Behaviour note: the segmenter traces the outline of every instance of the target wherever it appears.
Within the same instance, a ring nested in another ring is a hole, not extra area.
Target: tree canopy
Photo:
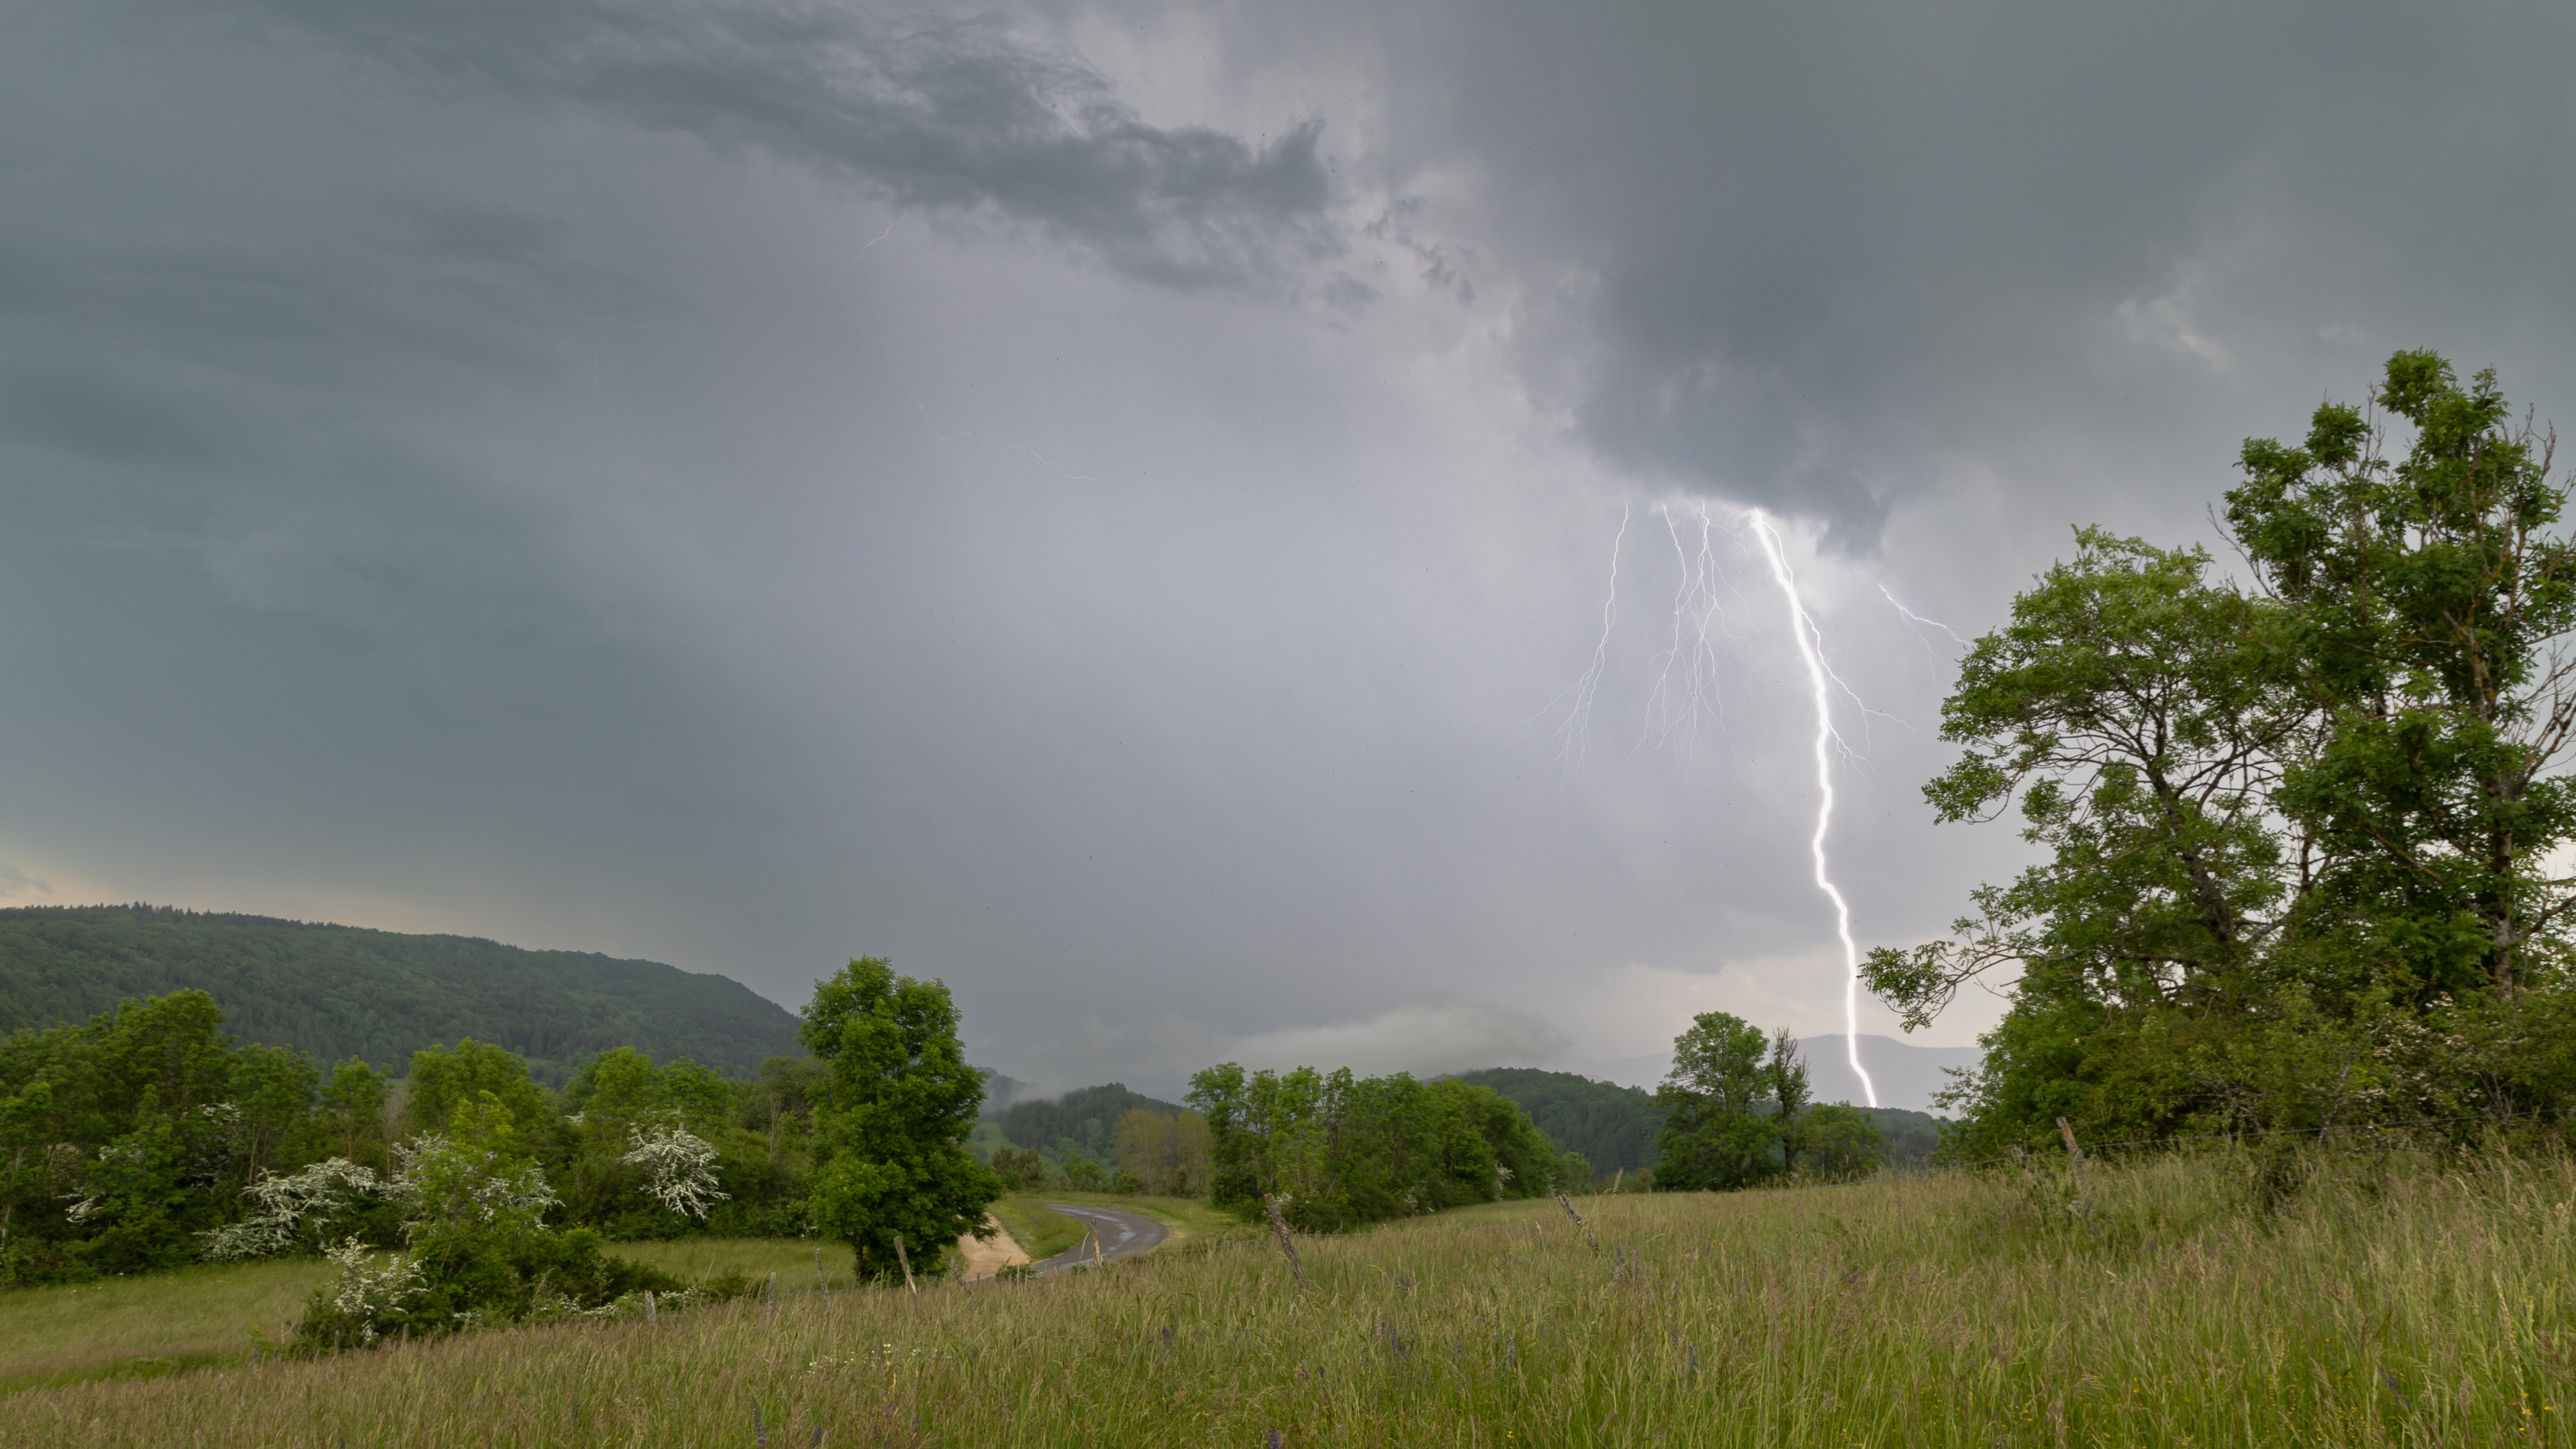
[[[2503,1045],[2562,1037],[2573,883],[2552,859],[2576,834],[2576,787],[2563,772],[2576,717],[2576,588],[2548,435],[2515,418],[2491,372],[2464,381],[2435,353],[2398,352],[2364,405],[2326,402],[2300,445],[2249,439],[2220,521],[2247,577],[2215,577],[2211,555],[2079,528],[2074,553],[2014,600],[2009,624],[1976,640],[1943,711],[1943,737],[1965,748],[1925,793],[1943,822],[1986,821],[2014,806],[2041,859],[2008,883],[1981,887],[1949,939],[1871,953],[1870,986],[1918,1027],[1981,976],[2007,979],[2012,1002],[1979,1075],[1956,1095],[1968,1147],[2044,1141],[2061,1115],[2098,1137],[2155,1138],[2188,1131],[2308,1127],[2469,1111],[2508,1121],[2556,1113],[2563,1091],[2535,1052]]]
[[[983,1074],[966,1063],[958,1036],[958,1012],[945,984],[899,976],[885,958],[866,957],[819,983],[804,1017],[803,1042],[827,1069],[815,1126],[825,1157],[815,1176],[810,1207],[817,1227],[851,1244],[861,1276],[882,1277],[897,1273],[906,1256],[915,1272],[935,1272],[958,1236],[985,1232],[985,1209],[1003,1193],[1001,1181],[967,1148],[984,1095]]]

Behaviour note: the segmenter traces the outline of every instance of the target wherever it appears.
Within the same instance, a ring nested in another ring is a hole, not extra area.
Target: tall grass
[[[2576,1359],[2576,1171],[2566,1160],[2465,1162],[2345,1151],[2280,1164],[2222,1155],[2093,1168],[2090,1214],[2070,1211],[2068,1183],[2051,1173],[1893,1180],[1845,1188],[1592,1199],[1581,1234],[1551,1202],[1500,1204],[1358,1237],[1300,1242],[1314,1289],[1300,1294],[1274,1246],[1246,1238],[1202,1240],[1110,1268],[1026,1282],[736,1303],[635,1323],[500,1332],[317,1362],[263,1363],[152,1380],[36,1389],[0,1399],[0,1440],[53,1445],[1247,1445],[2429,1445],[2563,1442]]]
[[[644,1263],[693,1284],[703,1284],[733,1275],[763,1283],[769,1274],[776,1273],[781,1293],[818,1291],[825,1281],[836,1292],[853,1286],[851,1254],[846,1246],[837,1242],[785,1238],[776,1239],[688,1239],[618,1242],[605,1249],[612,1255]],[[816,1270],[818,1249],[825,1279],[818,1281]]]

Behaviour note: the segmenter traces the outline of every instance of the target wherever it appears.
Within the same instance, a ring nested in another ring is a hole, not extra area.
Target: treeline
[[[535,1081],[520,1055],[473,1040],[416,1051],[400,1087],[370,1063],[347,1059],[326,1073],[302,1052],[232,1041],[214,999],[200,990],[129,1002],[82,1025],[19,1032],[0,1042],[0,1282],[12,1285],[146,1271],[198,1260],[325,1252],[342,1266],[341,1280],[310,1303],[297,1334],[313,1346],[374,1342],[390,1333],[439,1333],[488,1323],[630,1311],[633,1295],[683,1286],[602,1250],[612,1236],[821,1234],[848,1245],[859,1277],[940,1272],[958,1236],[978,1229],[1001,1184],[963,1147],[984,1095],[983,1075],[962,1060],[955,1007],[944,985],[902,977],[872,957],[818,983],[800,1030],[807,1057],[769,1059],[754,1082],[621,1047],[595,1056],[560,1093]]]
[[[2462,1137],[2563,1136],[2576,1106],[2576,883],[2563,866],[2576,829],[2576,549],[2565,526],[2570,481],[2552,476],[2554,439],[2512,408],[2491,371],[2464,380],[2436,353],[2397,352],[2363,404],[2323,403],[2298,440],[2248,439],[2215,518],[2244,575],[2212,578],[2209,552],[2079,529],[2074,553],[2013,600],[2009,623],[1977,639],[1943,708],[1943,736],[1966,750],[1925,792],[1943,822],[1984,821],[2013,809],[2042,858],[2016,878],[1979,888],[1951,938],[1870,955],[1869,984],[1913,1026],[1932,1019],[1970,982],[2010,980],[2010,1010],[1987,1037],[1982,1069],[1956,1094],[1959,1154],[1981,1158],[2053,1143],[2062,1117],[2087,1141],[2136,1142],[2215,1134],[2298,1134],[2374,1124],[2427,1124]]]
[[[680,1234],[793,1235],[808,1227],[803,1202],[815,1161],[810,1124],[821,1067],[808,1059],[771,1058],[756,1081],[735,1080],[685,1058],[662,1063],[624,1046],[593,1058],[560,1093],[536,1083],[520,1055],[472,1039],[414,1052],[404,1081],[355,1058],[325,1069],[298,1050],[233,1041],[214,998],[197,990],[127,1003],[88,1022],[0,1038],[0,1285],[75,1280],[171,1267],[203,1257],[214,1232],[258,1211],[251,1188],[334,1157],[384,1179],[396,1174],[403,1144],[445,1128],[459,1108],[487,1097],[505,1113],[515,1143],[560,1200],[555,1221],[626,1239]],[[651,1197],[649,1166],[629,1159],[641,1132],[675,1127],[706,1145],[715,1191],[702,1216],[674,1211]],[[391,1241],[401,1210],[389,1203],[345,1226],[372,1240]]]
[[[1301,1231],[1330,1231],[1481,1202],[1546,1195],[1563,1184],[1589,1179],[1589,1168],[1563,1161],[1523,1109],[1495,1091],[1452,1078],[1421,1082],[1406,1074],[1361,1079],[1345,1069],[1322,1075],[1312,1068],[1248,1073],[1231,1062],[1193,1076],[1188,1101],[1205,1118],[1211,1163],[1209,1195],[1215,1206],[1255,1215],[1270,1198]]]

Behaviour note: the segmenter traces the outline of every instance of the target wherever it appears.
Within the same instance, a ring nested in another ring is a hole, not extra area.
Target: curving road
[[[1141,1254],[1155,1247],[1170,1235],[1167,1226],[1145,1215],[1118,1210],[1047,1202],[1048,1209],[1091,1225],[1098,1240],[1099,1257],[1106,1260]],[[1093,1243],[1086,1241],[1068,1250],[1032,1266],[1043,1273],[1093,1262]]]

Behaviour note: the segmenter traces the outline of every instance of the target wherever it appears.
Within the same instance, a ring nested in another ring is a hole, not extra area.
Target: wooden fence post
[[[918,1288],[908,1261],[908,1257],[903,1240],[899,1234],[893,1236],[893,1241],[908,1288],[917,1298]]]
[[[1309,1286],[1301,1261],[1294,1247],[1291,1235],[1275,1196],[1264,1193],[1264,1200],[1271,1225],[1284,1253],[1290,1262],[1301,1291]]]
[[[2090,1210],[2089,1184],[2086,1175],[2086,1159],[2068,1120],[2061,1116],[2056,1119],[2071,1162],[2078,1195],[2079,1212],[2089,1216]]]
[[[1579,1231],[1586,1226],[1585,1221],[1565,1193],[1559,1192],[1554,1196]]]

